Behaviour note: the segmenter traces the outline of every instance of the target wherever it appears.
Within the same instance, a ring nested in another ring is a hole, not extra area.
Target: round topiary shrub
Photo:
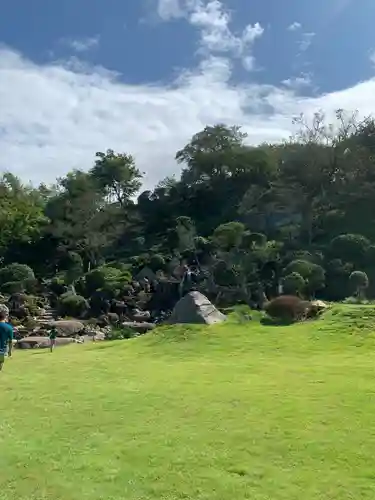
[[[85,315],[89,311],[90,307],[87,301],[84,297],[67,292],[63,294],[59,297],[58,304],[58,314],[63,317],[74,317],[79,318]]]
[[[355,295],[358,299],[362,299],[365,298],[365,291],[368,287],[369,285],[369,281],[368,277],[366,273],[361,271],[355,271],[350,274],[349,279],[350,285]]]
[[[24,283],[26,281],[30,279],[36,279],[33,270],[28,266],[24,264],[14,263],[0,269],[0,285],[11,282],[20,282]]]
[[[86,290],[86,296],[90,296],[96,291],[105,288],[107,284],[111,290],[121,290],[122,287],[130,282],[132,278],[131,273],[126,269],[119,269],[115,267],[109,266],[102,266],[86,274],[85,278]]]
[[[283,278],[282,282],[283,292],[288,295],[298,296],[302,293],[306,283],[302,276],[296,272],[292,272]]]

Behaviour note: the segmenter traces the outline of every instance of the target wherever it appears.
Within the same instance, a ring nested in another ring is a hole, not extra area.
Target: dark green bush
[[[73,294],[70,292],[66,292],[59,297],[58,304],[58,312],[60,316],[67,317],[76,317],[78,318],[83,316],[87,313],[89,309],[89,305],[86,299],[82,296]]]
[[[10,294],[17,293],[25,291],[25,287],[23,282],[17,281],[10,281],[12,282],[3,283],[0,288],[1,292],[6,294]]]
[[[55,294],[59,296],[66,292],[67,287],[63,276],[55,276],[51,281],[49,288]]]
[[[296,272],[292,272],[283,278],[282,283],[283,288],[283,292],[287,295],[293,295],[298,296],[302,293],[304,288],[306,284],[304,278],[300,274]]]
[[[160,254],[153,254],[150,258],[149,267],[155,272],[159,270],[165,270],[166,266],[166,263],[164,257]]]
[[[352,272],[349,278],[350,283],[352,290],[355,294],[357,298],[361,299],[365,298],[365,291],[368,287],[369,285],[369,281],[368,277],[366,273],[361,271],[356,271]]]
[[[124,327],[115,328],[106,333],[105,336],[106,340],[117,340],[130,339],[135,337],[138,335],[131,328],[125,327]]]
[[[27,280],[32,279],[36,279],[33,270],[28,266],[24,264],[14,263],[0,269],[0,285],[11,282],[23,282],[23,283]]]
[[[86,295],[90,296],[96,291],[104,288],[107,286],[109,290],[115,290],[120,289],[131,281],[132,277],[128,269],[120,268],[109,266],[102,266],[86,274],[85,278],[86,290]]]

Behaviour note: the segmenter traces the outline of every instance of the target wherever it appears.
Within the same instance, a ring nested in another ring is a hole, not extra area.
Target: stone
[[[51,321],[49,324],[50,327],[54,326],[57,330],[59,337],[71,337],[84,331],[85,327],[83,323],[77,320],[58,320],[56,321]]]
[[[193,291],[188,293],[178,301],[173,310],[171,315],[168,320],[168,323],[173,324],[205,324],[209,325],[223,322],[226,320],[226,316],[217,309],[209,300],[206,296],[197,291]]]
[[[131,329],[133,331],[139,334],[144,334],[152,330],[156,327],[156,325],[152,323],[142,322],[144,323],[132,322],[124,322],[123,324],[122,322],[122,327]]]
[[[51,347],[50,346],[50,341],[48,337],[42,337],[35,336],[31,337],[26,337],[17,341],[16,347],[22,349],[47,348]],[[76,342],[76,339],[72,338],[65,337],[65,338],[58,337],[56,340],[56,346],[62,346],[71,344]]]

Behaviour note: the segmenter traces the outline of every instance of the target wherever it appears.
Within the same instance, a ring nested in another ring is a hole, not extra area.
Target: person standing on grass
[[[0,372],[3,368],[6,356],[10,357],[12,356],[13,338],[13,328],[8,322],[9,315],[9,311],[6,306],[0,305]]]
[[[53,351],[56,344],[57,332],[58,334],[56,327],[53,326],[49,333],[50,345],[50,352],[52,352]]]

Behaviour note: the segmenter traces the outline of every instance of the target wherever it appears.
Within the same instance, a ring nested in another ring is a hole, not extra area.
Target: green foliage
[[[299,274],[305,282],[306,286],[306,290],[309,295],[314,295],[316,291],[321,290],[325,285],[325,270],[320,266],[311,262],[302,260],[294,260],[287,265],[284,271],[284,275],[287,276],[293,273]]]
[[[366,273],[361,271],[355,271],[350,274],[350,275],[349,279],[352,290],[356,295],[359,298],[364,298],[365,292],[369,285],[369,281],[368,277]]]
[[[213,240],[216,245],[220,248],[226,250],[230,250],[239,247],[242,241],[245,231],[245,227],[243,223],[233,221],[221,225],[216,228],[213,234]]]
[[[95,291],[103,289],[115,293],[116,290],[119,290],[130,282],[132,278],[131,274],[127,268],[115,267],[104,265],[86,274],[85,278],[86,288],[86,292],[88,296],[92,295]]]
[[[291,272],[291,273],[284,277],[282,281],[283,291],[285,294],[299,296],[303,291],[305,287],[306,283],[303,277],[299,273],[295,272]]]
[[[155,272],[159,270],[165,270],[166,266],[166,262],[164,257],[160,254],[154,254],[150,256],[149,267]]]
[[[141,186],[142,174],[136,166],[134,158],[130,155],[123,153],[117,154],[109,148],[106,153],[98,152],[96,154],[97,159],[94,166],[90,172],[92,177],[98,185],[105,193],[111,197],[123,207],[130,201],[131,197],[135,195]]]
[[[349,262],[362,264],[370,247],[370,243],[368,239],[362,235],[358,234],[343,234],[333,239],[330,244],[330,251],[333,256],[340,259],[345,262]]]
[[[253,247],[256,246],[261,247],[267,244],[267,238],[264,234],[260,233],[251,233],[250,231],[246,231],[243,235],[242,242],[241,242],[243,248],[249,250]]]
[[[90,171],[72,170],[55,185],[35,188],[23,184],[14,175],[7,173],[0,178],[0,261],[2,266],[19,263],[35,270],[39,282],[13,276],[0,277],[0,284],[23,282],[27,291],[36,295],[58,273],[49,290],[57,295],[64,293],[67,285],[73,285],[77,293],[88,298],[98,290],[107,298],[118,297],[135,274],[144,266],[163,272],[167,280],[182,261],[200,266],[205,278],[200,285],[210,294],[218,283],[235,288],[235,293],[247,298],[263,289],[268,297],[275,296],[280,279],[297,272],[306,283],[300,292],[300,279],[287,280],[290,289],[307,296],[319,295],[330,300],[342,300],[354,291],[348,276],[356,269],[366,271],[370,283],[366,291],[370,299],[375,297],[375,215],[373,208],[375,185],[373,181],[375,141],[375,122],[372,118],[361,121],[339,109],[333,124],[327,123],[323,114],[317,112],[310,121],[302,116],[296,120],[296,134],[284,144],[265,144],[252,148],[245,142],[246,136],[237,125],[215,124],[197,132],[175,156],[182,165],[182,173],[162,180],[153,188],[142,192],[136,199],[143,177],[132,155],[109,150],[97,153]],[[14,283],[9,289],[18,289]]]
[[[0,269],[0,284],[12,282],[18,282],[25,283],[27,280],[35,278],[33,270],[28,266],[24,264],[14,263]]]
[[[49,285],[50,290],[55,294],[58,295],[62,295],[66,290],[66,285],[65,280],[63,276],[55,276],[51,281]]]
[[[4,255],[10,247],[20,245],[29,244],[37,240],[48,221],[44,213],[44,201],[39,191],[28,186],[24,186],[19,179],[10,173],[5,173],[0,180],[0,255]]]
[[[121,340],[135,338],[137,335],[135,331],[128,327],[116,327],[118,328],[113,328],[110,330],[106,332],[105,337],[106,340]]]
[[[20,281],[10,281],[12,282],[3,283],[0,288],[1,293],[10,294],[23,292],[25,291],[25,287],[24,282]]]
[[[73,294],[70,292],[66,292],[59,297],[58,304],[58,312],[60,316],[65,317],[72,317],[79,318],[83,316],[87,313],[89,309],[89,305],[86,299],[79,295]]]
[[[215,283],[220,286],[232,287],[237,285],[237,278],[236,274],[235,269],[223,260],[219,260],[213,268],[213,275]]]

